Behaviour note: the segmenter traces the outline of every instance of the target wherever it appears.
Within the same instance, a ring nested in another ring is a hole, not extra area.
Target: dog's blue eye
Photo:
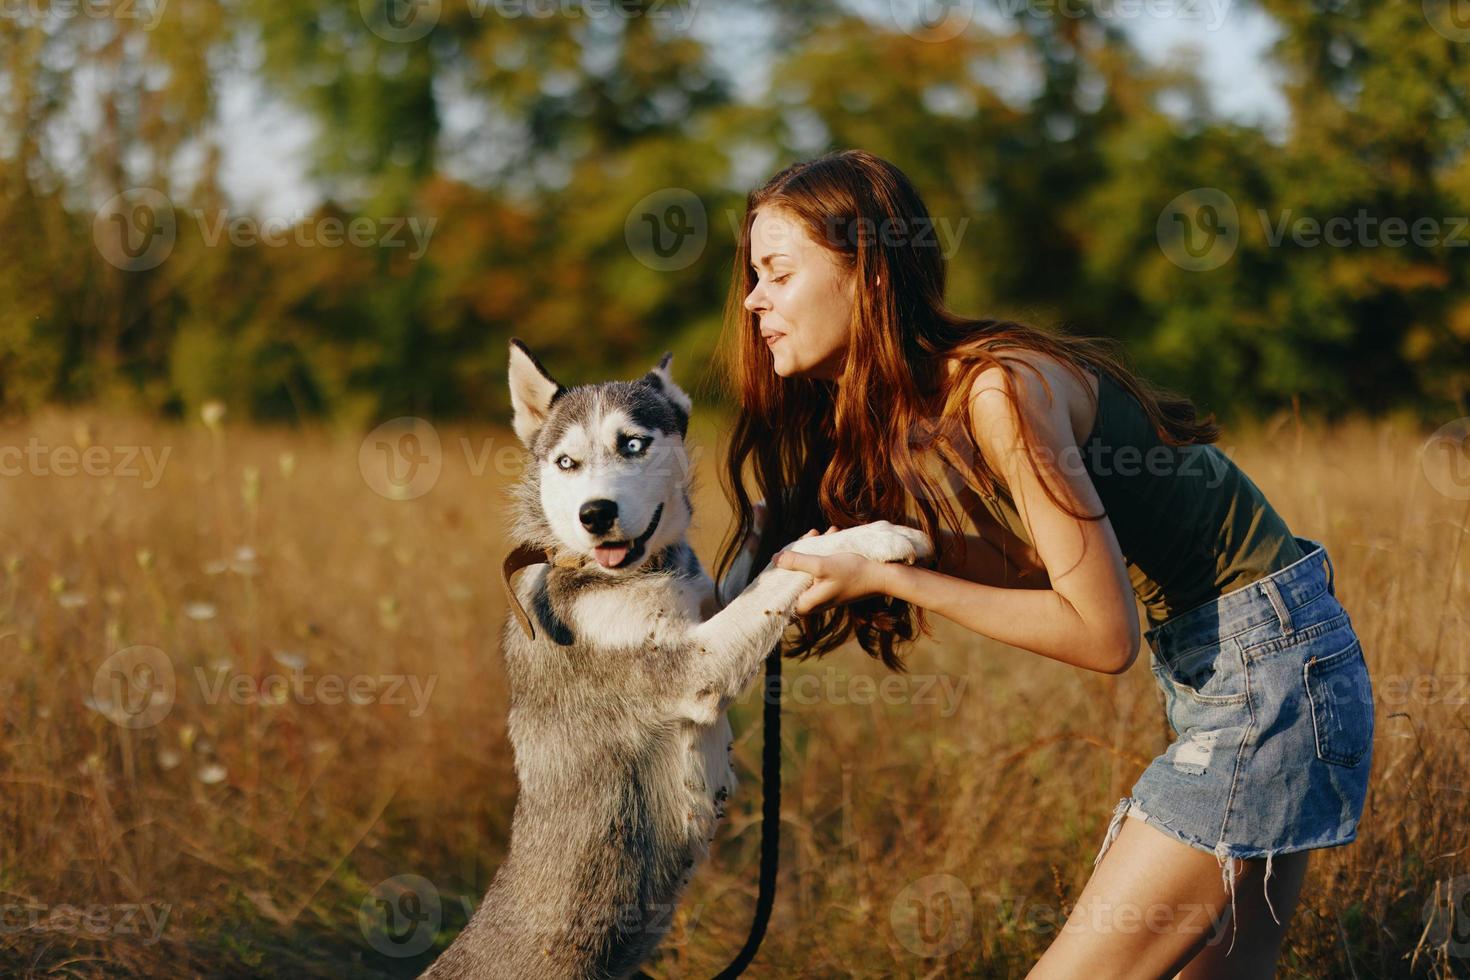
[[[642,453],[647,447],[651,440],[644,437],[634,436],[626,439],[624,443],[624,451],[634,455]]]
[[[567,455],[563,454],[555,460],[555,465],[560,469],[569,471],[575,468],[577,464]]]

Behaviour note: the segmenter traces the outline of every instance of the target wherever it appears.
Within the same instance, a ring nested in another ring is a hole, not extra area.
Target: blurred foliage
[[[523,335],[571,382],[640,370],[667,347],[702,398],[721,395],[710,370],[744,193],[782,165],[831,149],[860,146],[893,160],[916,180],[938,221],[956,309],[1125,338],[1138,369],[1227,417],[1300,406],[1326,415],[1403,410],[1430,419],[1470,411],[1470,231],[1460,225],[1470,210],[1470,45],[1431,28],[1419,3],[1257,1],[1283,31],[1272,53],[1291,108],[1283,139],[1219,117],[1191,65],[1146,62],[1117,24],[1074,2],[1061,17],[996,1],[962,31],[924,27],[898,3],[714,3],[710,0],[441,0],[409,8],[399,0],[219,0],[169,4],[129,0],[98,17],[103,5],[16,7],[0,27],[0,411],[25,412],[45,403],[90,401],[176,415],[218,396],[240,415],[285,421],[324,415],[353,425],[402,413],[502,418],[505,339]],[[220,103],[243,79],[313,122],[310,181],[322,200],[298,225],[413,222],[432,230],[427,247],[232,244],[213,216],[246,217],[220,179],[230,140]],[[1239,245],[1218,268],[1192,272],[1169,260],[1155,227],[1169,203],[1191,188],[1219,188],[1238,206]],[[161,191],[173,210],[178,239],[157,267],[132,272],[107,262],[93,235],[104,202],[140,186]],[[691,265],[665,272],[642,260],[624,232],[638,203],[665,187],[692,191],[707,211],[708,242]],[[1360,215],[1436,222],[1436,240],[1390,247],[1359,234],[1345,246],[1270,241],[1281,222]],[[404,16],[436,17],[423,32]]]

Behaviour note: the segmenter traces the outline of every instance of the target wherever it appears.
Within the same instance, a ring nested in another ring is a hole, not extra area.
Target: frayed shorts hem
[[[1263,893],[1274,921],[1280,923],[1271,904],[1269,885],[1274,857],[1283,854],[1340,846],[1355,842],[1357,835],[1356,823],[1346,836],[1331,840],[1288,844],[1271,848],[1265,848],[1219,842],[1214,844],[1171,827],[1161,819],[1147,812],[1136,797],[1129,796],[1121,798],[1113,813],[1104,841],[1092,864],[1096,868],[1120,831],[1125,817],[1131,816],[1157,829],[1171,838],[1189,846],[1215,856],[1221,868],[1222,884],[1230,899],[1232,923],[1234,919],[1236,861],[1264,859],[1266,863],[1263,884]],[[1234,935],[1230,943],[1233,950]]]
[[[1333,848],[1353,843],[1357,838],[1357,825],[1346,836],[1318,841],[1296,842],[1267,848],[1222,842],[1214,844],[1172,827],[1159,818],[1145,811],[1135,796],[1121,798],[1114,812],[1107,839],[1094,861],[1095,867],[1116,835],[1116,827],[1125,816],[1132,816],[1149,824],[1179,842],[1219,857],[1227,857],[1237,860],[1264,859],[1272,856],[1309,850]]]

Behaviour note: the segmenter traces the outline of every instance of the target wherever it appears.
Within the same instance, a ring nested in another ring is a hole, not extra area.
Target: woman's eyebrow
[[[752,266],[758,269],[760,265],[769,265],[772,259],[778,257],[789,257],[786,253],[775,252],[767,254],[758,261],[760,262],[752,261]]]

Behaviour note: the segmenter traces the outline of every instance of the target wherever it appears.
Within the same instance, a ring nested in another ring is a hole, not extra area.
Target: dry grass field
[[[453,938],[503,858],[515,791],[498,638],[501,624],[502,488],[519,459],[508,429],[439,427],[438,477],[414,500],[386,497],[361,434],[130,421],[76,411],[4,425],[0,510],[0,975],[411,977]],[[1048,944],[1083,886],[1115,803],[1168,738],[1146,654],[1123,676],[1088,674],[936,624],[938,637],[909,651],[910,675],[889,678],[854,647],[786,670],[782,868],[774,920],[750,977],[1022,976]],[[1418,429],[1385,423],[1303,428],[1290,418],[1222,440],[1300,534],[1325,542],[1376,682],[1374,779],[1357,843],[1316,854],[1282,961],[1281,977],[1450,977],[1470,972],[1470,509],[1470,486],[1426,479]],[[759,839],[759,696],[753,691],[733,711],[741,781],[711,863],[694,882],[651,974],[675,979],[712,976],[743,943],[754,901]],[[714,476],[719,428],[708,416],[694,425],[699,475],[697,549],[709,565],[728,516]]]

